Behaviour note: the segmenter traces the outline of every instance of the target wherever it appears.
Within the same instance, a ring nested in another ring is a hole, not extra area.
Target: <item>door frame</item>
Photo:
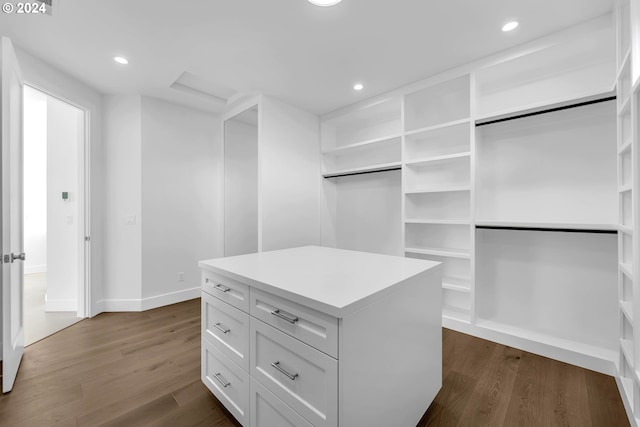
[[[72,106],[82,111],[84,116],[83,140],[79,147],[78,158],[79,162],[78,171],[82,176],[78,181],[78,187],[79,202],[82,207],[82,215],[78,228],[82,234],[78,244],[78,252],[82,257],[79,267],[78,276],[80,283],[77,292],[77,315],[81,318],[93,317],[93,313],[91,301],[92,292],[91,279],[91,224],[90,169],[91,148],[90,139],[90,113],[89,109],[67,98],[40,86],[32,83],[25,79],[24,85]]]

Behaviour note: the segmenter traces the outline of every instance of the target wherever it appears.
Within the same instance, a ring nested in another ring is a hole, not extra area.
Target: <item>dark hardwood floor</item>
[[[592,371],[443,328],[443,387],[418,425],[420,427],[432,426],[463,427],[503,426],[508,427],[545,427],[564,426],[587,427],[626,427],[629,423],[614,378]]]
[[[200,299],[190,301],[140,313],[106,313],[82,321],[26,348],[16,383],[11,393],[0,396],[0,426],[139,426],[237,426],[233,419],[204,386],[200,380]]]
[[[0,396],[0,426],[239,426],[200,382],[200,299],[139,313],[106,313],[80,322],[27,348],[14,389],[11,393]],[[418,426],[476,427],[487,426],[534,426],[619,427],[629,426],[614,378],[445,329],[443,333],[443,387]]]

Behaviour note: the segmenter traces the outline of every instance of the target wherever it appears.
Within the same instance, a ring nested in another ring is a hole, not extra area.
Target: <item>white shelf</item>
[[[625,192],[632,191],[632,187],[631,184],[626,184],[628,185],[621,186],[619,189],[619,193],[623,193]]]
[[[406,253],[429,255],[444,257],[458,258],[465,259],[470,259],[470,253],[471,252],[457,249],[441,248],[405,248]]]
[[[621,382],[623,386],[623,389],[626,395],[627,400],[631,406],[632,404],[633,406],[633,389],[634,385],[633,383],[633,379],[624,377],[625,376],[620,375],[619,377]]]
[[[632,143],[632,139],[630,138],[628,138],[619,149],[618,152],[619,156],[623,154],[631,148]]]
[[[405,191],[405,194],[415,194],[430,193],[447,192],[470,191],[472,186],[467,185],[465,186],[460,186],[442,187],[430,188],[432,189],[427,188],[416,190]]]
[[[629,226],[621,225],[619,225],[618,228],[619,231],[626,234],[631,235],[633,235],[633,228]]]
[[[620,346],[622,350],[622,352],[627,360],[627,362],[632,369],[633,367],[633,343],[631,340],[625,339],[620,339]]]
[[[616,81],[619,81],[622,74],[626,71],[627,71],[630,66],[631,51],[631,47],[629,47],[623,57],[623,59],[619,66],[616,77]]]
[[[628,319],[629,323],[633,325],[633,306],[632,302],[626,301],[622,301],[622,299],[619,303],[621,311],[626,317]]]
[[[635,83],[633,84],[632,88],[631,93],[634,94],[638,92],[640,88],[640,79],[637,79]]]
[[[520,338],[569,351],[578,353],[600,359],[608,360],[614,362],[617,358],[617,351],[615,351],[571,340],[521,328],[494,321],[482,319],[478,319],[476,325],[480,328]]]
[[[501,120],[510,118],[564,107],[576,104],[593,101],[615,96],[615,92],[608,89],[606,90],[598,90],[586,92],[576,96],[562,97],[547,101],[534,103],[526,106],[503,110],[486,114],[480,115],[476,118],[476,124],[480,124],[497,120]]]
[[[633,280],[632,270],[632,266],[631,263],[624,263],[622,262],[618,265],[620,266],[620,270],[630,279]]]
[[[430,157],[412,160],[406,161],[405,164],[408,165],[415,165],[428,163],[433,162],[438,162],[458,159],[465,158],[470,158],[471,154],[470,152],[460,152],[462,153],[457,153],[439,156]]]
[[[457,220],[448,220],[426,219],[406,219],[404,222],[407,224],[428,224],[451,225],[470,225],[471,221],[467,219]]]
[[[510,221],[477,220],[476,220],[475,223],[476,226],[503,227],[526,228],[537,228],[560,229],[594,230],[616,231],[618,230],[618,226],[614,224],[604,224],[582,223],[562,223],[540,222]]]
[[[404,134],[407,136],[416,135],[416,134],[425,133],[432,131],[467,123],[470,123],[470,118],[461,119],[449,122],[436,125],[408,131]]]
[[[452,307],[443,307],[443,318],[452,320],[465,323],[470,323],[470,311]]]
[[[349,151],[354,151],[360,149],[365,149],[377,145],[387,143],[395,142],[400,143],[401,136],[399,134],[383,137],[377,138],[364,141],[330,149],[323,150],[321,153],[326,155],[337,154]]]
[[[345,169],[322,173],[324,178],[329,178],[344,175],[363,173],[370,172],[383,171],[401,168],[401,162],[393,162],[389,163],[386,163],[354,168]]]
[[[403,116],[406,131],[429,128],[469,118],[470,114],[470,101],[471,83],[469,73],[465,75],[436,84],[405,94]]]
[[[632,95],[628,96],[626,100],[623,100],[623,102],[619,108],[618,111],[618,115],[621,116],[625,114],[629,111],[631,105],[631,101]]]
[[[470,284],[470,279],[459,278],[451,277],[443,277],[442,281],[443,281],[442,285],[443,289],[447,289],[453,291],[465,293],[471,293]]]

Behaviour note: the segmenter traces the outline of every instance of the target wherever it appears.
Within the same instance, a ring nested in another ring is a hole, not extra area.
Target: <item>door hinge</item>
[[[88,242],[91,240],[90,236],[85,236],[85,241]]]

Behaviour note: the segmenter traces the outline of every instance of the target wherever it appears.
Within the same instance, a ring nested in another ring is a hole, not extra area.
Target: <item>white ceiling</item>
[[[9,36],[17,46],[81,80],[103,93],[138,93],[217,112],[223,111],[224,103],[214,97],[189,90],[189,85],[223,98],[234,98],[231,94],[266,93],[319,115],[518,44],[610,12],[614,0],[346,0],[334,7],[322,8],[303,0],[55,0],[53,15],[35,16],[0,14],[0,34]],[[515,17],[522,25],[513,33],[501,33],[501,25]],[[130,58],[129,66],[118,65],[112,59],[116,54]],[[366,88],[358,94],[351,89],[355,81],[362,81]],[[181,76],[183,85],[171,86]]]

